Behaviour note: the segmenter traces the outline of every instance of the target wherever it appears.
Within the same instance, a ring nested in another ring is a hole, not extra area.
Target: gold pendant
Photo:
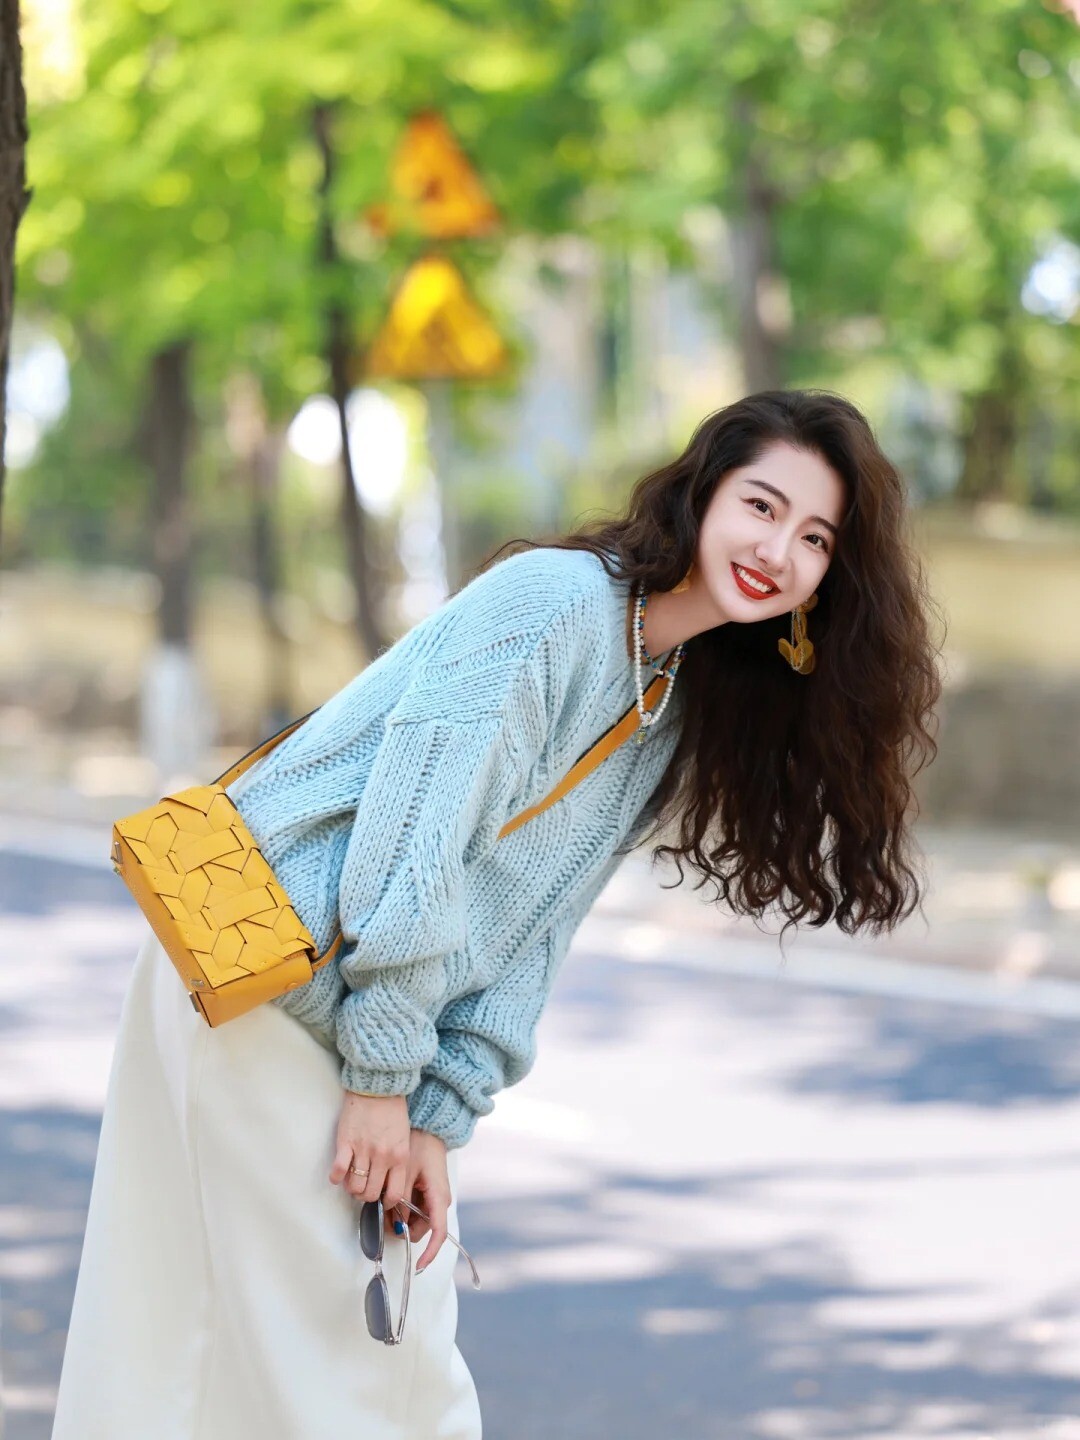
[[[813,608],[817,602],[816,592],[808,601],[793,610],[791,616],[791,643],[783,638],[778,638],[778,650],[796,672],[803,675],[811,674],[815,666],[814,647],[807,634],[806,611]]]
[[[791,667],[801,674],[807,674],[813,672],[815,661],[813,644],[805,637],[794,647],[786,640],[782,638],[778,640],[778,648]]]

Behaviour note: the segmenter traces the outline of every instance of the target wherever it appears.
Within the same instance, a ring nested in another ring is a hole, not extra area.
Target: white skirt
[[[431,1440],[481,1440],[481,1420],[475,1384],[455,1342],[458,1303],[454,1268],[460,1252],[447,1240],[425,1273],[413,1276],[402,1344],[393,1348],[371,1338],[364,1317],[364,1291],[374,1268],[361,1251],[355,1226],[360,1204],[328,1181],[341,1102],[339,1057],[294,1017],[270,1003],[213,1030],[193,1010],[178,976],[155,936],[149,932],[137,957],[123,1007],[105,1105],[82,1255],[60,1382],[53,1440]],[[388,1234],[384,1264],[396,1324],[405,1262],[405,1241]],[[450,1232],[459,1236],[456,1199],[459,1150],[449,1150]]]

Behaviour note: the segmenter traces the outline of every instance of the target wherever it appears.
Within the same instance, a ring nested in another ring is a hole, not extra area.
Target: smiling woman
[[[782,614],[809,600],[831,563],[846,503],[845,488],[836,471],[819,456],[780,439],[766,445],[752,463],[731,469],[718,481],[702,516],[690,586],[678,595],[653,597],[645,638],[664,650],[675,629],[686,632],[687,618],[693,615],[693,627],[683,638],[731,621],[743,621],[750,615],[739,596],[753,602],[753,619]]]
[[[636,486],[625,516],[491,563],[225,788],[321,954],[340,936],[334,959],[270,1001],[209,1030],[191,1009],[169,956],[151,934],[137,959],[120,1026],[57,1407],[54,1440],[180,1440],[217,1437],[480,1440],[479,1395],[455,1341],[456,1158],[499,1093],[523,1080],[536,1059],[538,1022],[574,933],[622,859],[668,819],[680,827],[667,851],[702,872],[736,911],[757,916],[777,905],[790,924],[890,927],[918,897],[906,854],[910,753],[931,742],[924,726],[938,689],[918,568],[903,538],[903,484],[853,405],[827,393],[777,392],[751,396],[704,420],[683,455]],[[225,953],[236,873],[205,862],[222,894],[199,917]],[[359,1235],[356,1208],[380,1201],[385,1225],[404,1200],[401,1234],[378,1238],[378,1209]],[[423,1279],[409,1297],[403,1270],[424,1234]],[[813,605],[813,639],[800,629]]]

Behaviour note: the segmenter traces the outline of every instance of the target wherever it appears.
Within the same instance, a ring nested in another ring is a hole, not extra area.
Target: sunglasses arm
[[[396,1343],[400,1344],[406,1315],[409,1295],[412,1266],[411,1255],[411,1240],[407,1228],[404,1237],[406,1241],[407,1250],[403,1284],[401,1305],[397,1333]]]
[[[481,1282],[472,1258],[460,1243],[448,1232],[446,1238],[454,1244],[467,1261],[471,1271],[474,1288],[481,1289]],[[431,1224],[431,1220],[424,1212],[407,1200],[402,1199],[397,1203],[406,1207]],[[408,1231],[406,1226],[406,1238],[408,1238]]]

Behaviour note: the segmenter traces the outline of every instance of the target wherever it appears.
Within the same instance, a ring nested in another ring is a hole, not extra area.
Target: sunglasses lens
[[[358,1223],[358,1230],[361,1246],[366,1257],[370,1260],[376,1260],[382,1256],[384,1232],[383,1209],[380,1201],[369,1201],[362,1205]]]
[[[386,1285],[381,1276],[377,1275],[370,1282],[365,1295],[365,1311],[369,1331],[373,1338],[384,1341],[390,1337],[389,1299]]]

